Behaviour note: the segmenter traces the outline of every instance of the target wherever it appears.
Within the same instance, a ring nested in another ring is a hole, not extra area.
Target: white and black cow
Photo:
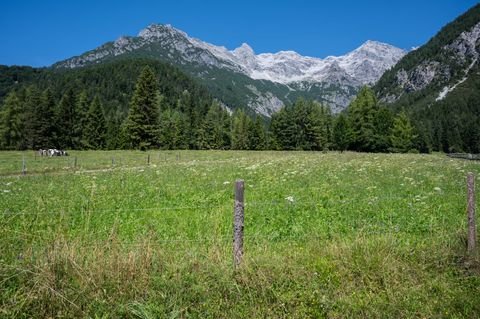
[[[54,157],[55,156],[68,156],[68,154],[67,152],[63,150],[53,149],[40,149],[38,152],[39,155],[42,156]]]

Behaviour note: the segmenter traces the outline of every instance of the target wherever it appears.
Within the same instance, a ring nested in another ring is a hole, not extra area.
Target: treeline
[[[345,113],[334,117],[329,108],[316,102],[300,99],[292,105],[286,106],[273,115],[269,123],[260,117],[251,116],[239,109],[231,115],[225,107],[205,94],[191,94],[187,89],[176,95],[177,90],[165,90],[155,69],[147,65],[139,76],[129,101],[126,114],[107,112],[104,98],[86,90],[76,90],[70,86],[58,100],[50,87],[41,91],[37,86],[30,86],[25,89],[11,91],[6,98],[0,112],[0,148],[5,149],[33,149],[54,147],[65,149],[149,149],[154,148],[173,149],[300,150],[350,150],[372,152],[387,152],[428,151],[404,111],[395,116],[386,108],[380,106],[373,91],[364,87]]]

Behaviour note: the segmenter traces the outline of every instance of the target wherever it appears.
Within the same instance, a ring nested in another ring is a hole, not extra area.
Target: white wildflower
[[[289,196],[284,199],[291,203],[295,202],[294,201],[294,197],[293,196]]]
[[[9,190],[3,190],[4,193],[9,193],[11,191]]]
[[[436,187],[435,186],[434,191],[441,192],[441,188],[440,187]]]
[[[225,181],[224,183],[223,181],[223,185],[227,185],[231,183],[229,181]]]

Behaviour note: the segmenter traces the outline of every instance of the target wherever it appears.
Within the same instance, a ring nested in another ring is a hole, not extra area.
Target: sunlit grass
[[[465,176],[467,171],[480,172],[480,163],[450,159],[441,154],[421,155],[291,152],[154,151],[147,152],[108,151],[102,152],[74,152],[63,158],[35,158],[33,152],[0,152],[0,208],[1,216],[0,317],[134,317],[147,318],[166,317],[233,318],[269,317],[278,318],[331,317],[335,318],[436,317],[473,318],[480,312],[480,282],[477,259],[465,256]],[[245,179],[245,260],[242,268],[234,274],[231,253],[233,186],[237,178]],[[27,176],[21,176],[22,157],[27,162]]]

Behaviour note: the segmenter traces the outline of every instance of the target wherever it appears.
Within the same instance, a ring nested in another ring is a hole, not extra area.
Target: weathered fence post
[[[22,159],[22,175],[26,175],[26,164],[25,157],[23,154]]]
[[[244,221],[244,180],[237,180],[235,183],[235,191],[234,214],[233,237],[233,255],[234,269],[238,268],[242,261],[243,257],[243,243]]]
[[[74,169],[76,169],[77,165],[77,156],[75,156],[74,159]]]
[[[112,166],[116,165],[115,164],[115,159],[116,158],[112,157],[111,162],[112,162]]]
[[[474,253],[476,248],[476,234],[475,211],[475,181],[474,174],[470,171],[467,175],[467,209],[468,231],[468,238],[467,249],[468,253]]]
[[[147,157],[147,165],[150,165],[150,154],[148,154]]]

